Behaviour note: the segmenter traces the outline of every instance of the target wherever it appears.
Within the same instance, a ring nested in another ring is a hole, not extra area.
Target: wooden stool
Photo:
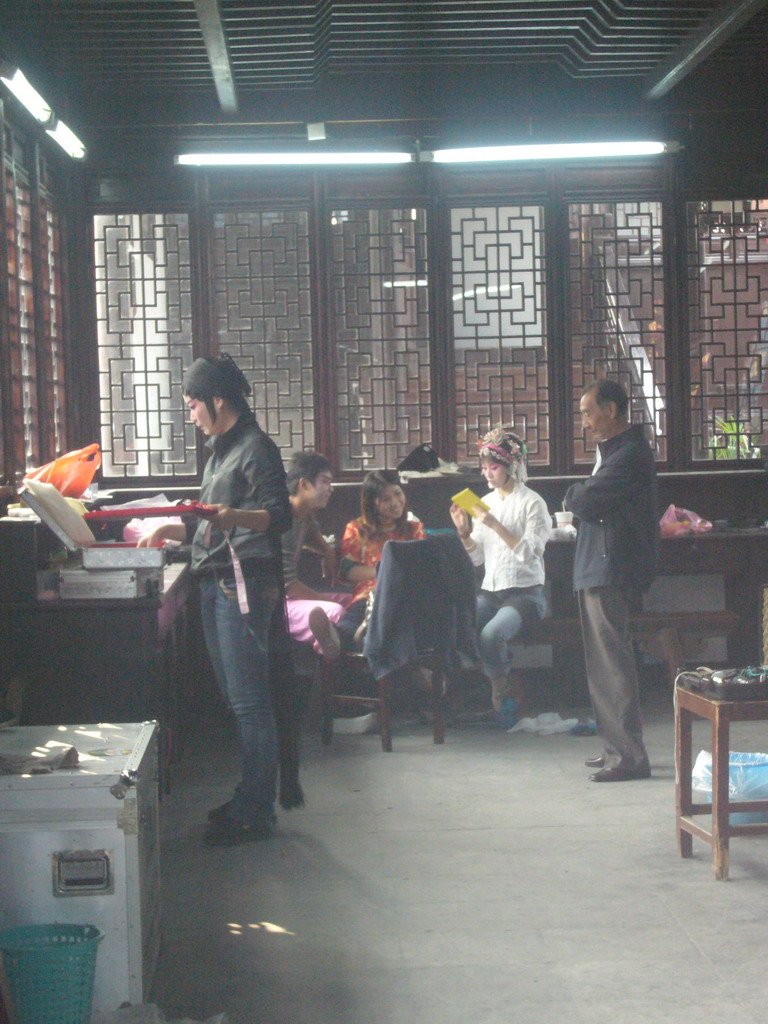
[[[692,857],[692,836],[700,838],[712,847],[713,872],[717,880],[727,880],[729,876],[729,839],[733,836],[768,834],[768,823],[732,825],[729,816],[732,811],[743,812],[768,811],[768,799],[745,801],[731,804],[729,800],[729,735],[731,722],[768,721],[768,700],[744,701],[727,701],[714,699],[677,685],[675,692],[676,829],[679,852],[682,858]],[[694,803],[692,796],[692,720],[694,715],[712,722],[712,803]],[[711,831],[694,822],[693,816],[711,814],[712,820]]]

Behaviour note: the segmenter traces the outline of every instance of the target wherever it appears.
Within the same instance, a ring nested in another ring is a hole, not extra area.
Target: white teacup
[[[555,513],[555,520],[558,528],[571,525],[573,521],[573,513],[569,511],[559,511]]]

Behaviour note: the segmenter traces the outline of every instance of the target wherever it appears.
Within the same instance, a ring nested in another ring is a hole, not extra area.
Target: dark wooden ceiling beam
[[[237,110],[238,104],[234,78],[220,6],[218,0],[195,0],[195,9],[202,34],[219,103],[223,112],[232,113]]]
[[[689,73],[766,5],[767,0],[728,0],[694,32],[664,61],[648,76],[644,84],[644,98],[650,100],[659,99],[683,80]]]

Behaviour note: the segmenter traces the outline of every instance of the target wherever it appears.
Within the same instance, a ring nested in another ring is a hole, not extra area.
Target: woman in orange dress
[[[368,598],[375,586],[377,569],[385,543],[390,540],[405,541],[423,539],[425,534],[424,526],[419,520],[409,517],[405,495],[396,472],[388,470],[377,470],[368,474],[363,482],[361,496],[361,515],[347,524],[341,546],[342,559],[340,573],[344,580],[355,585],[352,600],[345,613],[335,626],[319,606],[310,613],[309,624],[323,654],[334,661],[341,651],[354,649],[356,636],[365,619]]]

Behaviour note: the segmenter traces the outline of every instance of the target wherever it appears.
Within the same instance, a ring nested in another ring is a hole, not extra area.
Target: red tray
[[[177,516],[193,516],[209,519],[216,515],[218,510],[208,505],[195,501],[186,501],[177,504],[165,506],[138,506],[114,509],[108,508],[86,512],[84,518],[88,520],[123,519],[142,518],[160,516],[166,517]]]

